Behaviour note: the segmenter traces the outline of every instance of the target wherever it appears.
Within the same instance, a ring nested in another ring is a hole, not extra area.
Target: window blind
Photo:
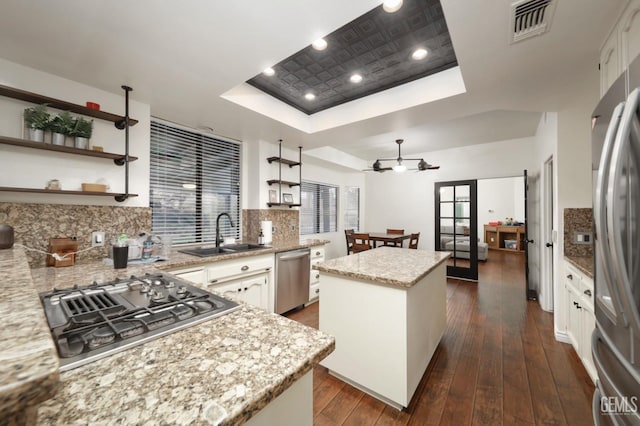
[[[238,238],[240,226],[240,147],[238,143],[224,140],[156,121],[151,121],[150,168],[150,203],[152,210],[152,227],[155,234],[171,236],[173,244],[179,244],[215,241],[215,224],[217,216],[226,211],[233,219],[233,228],[226,217],[221,218],[220,223],[221,236]]]
[[[359,215],[360,195],[360,188],[356,187],[348,187],[345,191],[344,216],[344,229],[352,229],[358,231],[359,229],[359,223],[360,219]]]
[[[300,219],[300,234],[306,234],[332,232],[336,232],[337,228],[337,186],[302,181],[300,195],[301,196]]]

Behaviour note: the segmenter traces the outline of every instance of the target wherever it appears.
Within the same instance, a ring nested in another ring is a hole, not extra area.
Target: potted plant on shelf
[[[75,122],[74,126],[70,134],[70,135],[75,137],[74,144],[75,148],[85,149],[89,149],[89,140],[92,136],[93,124],[93,120],[87,120],[82,117],[78,117]]]
[[[44,142],[44,132],[50,120],[50,115],[47,111],[46,104],[24,109],[24,121],[29,133],[29,140],[40,142]]]
[[[67,111],[55,116],[48,124],[48,129],[52,131],[52,144],[57,145],[65,145],[65,141],[66,135],[70,135],[74,129],[75,123],[74,117]]]

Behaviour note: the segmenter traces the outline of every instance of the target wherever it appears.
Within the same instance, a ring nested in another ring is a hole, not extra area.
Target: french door
[[[477,219],[477,180],[467,180],[463,181],[441,182],[435,183],[435,250],[452,252],[447,267],[447,276],[475,281],[478,281],[478,242]]]

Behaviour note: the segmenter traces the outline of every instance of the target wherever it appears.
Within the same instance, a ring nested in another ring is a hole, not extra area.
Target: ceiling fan
[[[420,171],[440,169],[440,166],[434,166],[428,163],[422,158],[403,158],[401,154],[401,145],[404,140],[402,139],[397,139],[396,142],[398,146],[398,157],[391,159],[378,159],[372,164],[372,168],[362,170],[367,171],[383,172],[391,170],[400,173],[409,170]],[[418,161],[416,168],[408,168],[403,162],[406,161]],[[398,163],[392,166],[383,167],[382,162],[386,161],[395,161]]]

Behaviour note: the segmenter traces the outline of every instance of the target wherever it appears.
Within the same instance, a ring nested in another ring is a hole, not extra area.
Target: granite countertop
[[[324,272],[380,283],[409,288],[414,285],[441,263],[445,262],[450,255],[449,252],[407,249],[391,247],[381,247],[330,260],[313,266],[313,268]]]
[[[565,259],[574,266],[582,272],[589,277],[593,279],[593,274],[594,268],[593,261],[593,257],[589,256],[569,256],[565,255]]]
[[[58,374],[58,358],[37,293],[54,287],[62,288],[137,274],[156,273],[164,269],[188,266],[324,244],[324,240],[301,240],[259,251],[203,258],[176,253],[168,261],[132,266],[118,271],[102,262],[91,262],[64,268],[40,268],[29,271],[24,252],[17,248],[0,251],[0,265],[5,276],[5,294],[0,301],[0,308],[15,325],[0,332],[5,348],[0,354],[5,359],[17,358],[13,371],[6,361],[1,368],[0,407],[36,404],[42,402],[38,411],[38,424],[129,424],[144,421],[177,424],[242,424],[274,399],[334,350],[335,342],[331,336],[280,316],[245,304],[238,310],[75,369]],[[12,352],[11,344],[27,334],[31,339],[23,343],[28,349],[18,348]],[[27,291],[16,296],[6,292],[13,285]],[[25,307],[15,312],[16,301],[24,301]],[[13,266],[5,269],[3,261]],[[25,367],[25,359],[33,360]],[[20,389],[24,381],[28,389]],[[34,335],[39,337],[34,345]]]
[[[20,248],[0,250],[0,280],[2,288],[0,295],[0,317],[2,317],[4,326],[0,334],[0,366],[0,419],[8,419],[13,416],[25,416],[21,412],[51,397],[55,394],[59,379],[58,372],[59,363],[55,346],[50,334],[37,293],[32,284],[29,268],[24,251]]]

